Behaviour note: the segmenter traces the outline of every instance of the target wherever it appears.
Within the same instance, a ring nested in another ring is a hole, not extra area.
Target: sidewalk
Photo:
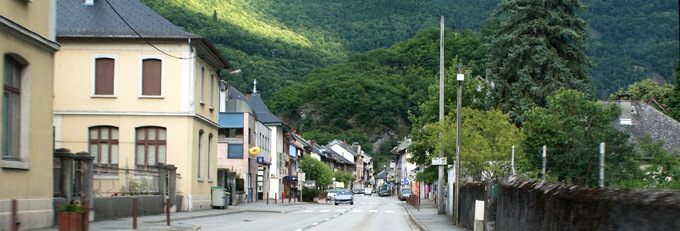
[[[453,219],[449,218],[446,214],[438,214],[438,210],[436,205],[433,200],[429,199],[421,199],[420,210],[415,207],[410,205],[407,203],[402,204],[407,211],[412,220],[421,230],[426,231],[437,231],[441,230],[454,231],[467,231],[468,229],[456,226]]]
[[[268,205],[265,201],[258,201],[250,203],[241,204],[236,206],[230,206],[226,209],[216,209],[182,212],[177,212],[171,213],[171,226],[167,226],[166,218],[166,214],[162,214],[149,216],[141,216],[137,218],[137,230],[144,231],[158,231],[162,230],[169,231],[180,231],[199,230],[200,226],[191,225],[182,223],[181,220],[205,217],[218,216],[228,214],[247,212],[257,212],[288,213],[303,209],[307,203],[291,201],[289,204],[287,199],[282,205],[280,200],[275,204],[271,199]],[[133,217],[127,217],[113,220],[93,221],[89,223],[90,230],[101,230],[122,231],[133,230]],[[56,226],[49,228],[39,230],[42,231],[54,231],[58,230]]]
[[[236,206],[230,206],[226,209],[216,209],[171,213],[171,226],[166,226],[166,214],[162,214],[149,216],[141,216],[137,218],[137,230],[144,231],[189,231],[200,230],[200,226],[181,223],[182,220],[246,212],[257,212],[288,213],[298,211],[304,209],[309,203],[291,201],[289,204],[287,200],[282,204],[280,200],[275,205],[271,199],[268,205],[265,201],[259,201],[243,204]],[[441,230],[454,231],[468,231],[468,229],[455,226],[453,220],[448,218],[446,214],[438,214],[437,208],[433,200],[427,199],[422,199],[420,210],[406,203],[401,204],[406,210],[411,220],[423,231],[437,231]],[[113,220],[93,221],[90,222],[90,230],[100,230],[121,231],[136,230],[132,228],[132,217],[127,217]],[[39,231],[56,231],[58,227],[50,227]]]

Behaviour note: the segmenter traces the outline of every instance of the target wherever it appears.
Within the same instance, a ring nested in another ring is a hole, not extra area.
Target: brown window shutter
[[[95,83],[95,95],[113,95],[114,91],[114,60],[109,58],[96,58]]]
[[[142,91],[142,95],[148,95],[161,96],[161,74],[162,64],[161,60],[155,59],[144,59],[143,62],[143,72]]]

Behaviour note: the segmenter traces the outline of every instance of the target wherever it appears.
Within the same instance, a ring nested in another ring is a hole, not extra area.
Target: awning
[[[297,176],[284,176],[283,179],[284,182],[289,181],[298,181],[298,180]]]

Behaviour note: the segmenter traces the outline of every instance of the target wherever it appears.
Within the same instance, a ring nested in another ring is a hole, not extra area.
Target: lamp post
[[[461,140],[460,136],[461,132],[461,117],[462,109],[461,111],[462,103],[462,83],[464,79],[464,74],[461,73],[462,66],[459,62],[459,72],[457,75],[457,113],[456,142],[457,142],[456,147],[455,179],[455,191],[454,212],[457,225],[459,222],[459,205],[460,179],[460,152]]]

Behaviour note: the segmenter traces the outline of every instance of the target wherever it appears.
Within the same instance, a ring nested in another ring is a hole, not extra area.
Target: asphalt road
[[[371,196],[365,195],[354,195],[354,205],[344,204],[336,205],[332,203],[324,204],[314,204],[299,210],[287,213],[259,212],[248,212],[209,217],[182,220],[182,223],[200,225],[201,230],[249,230],[258,231],[262,230],[315,231],[324,231],[331,230],[335,231],[380,230],[400,231],[405,230],[419,230],[408,218],[408,214],[399,203],[405,203],[398,200],[394,197],[379,197],[375,193]]]

